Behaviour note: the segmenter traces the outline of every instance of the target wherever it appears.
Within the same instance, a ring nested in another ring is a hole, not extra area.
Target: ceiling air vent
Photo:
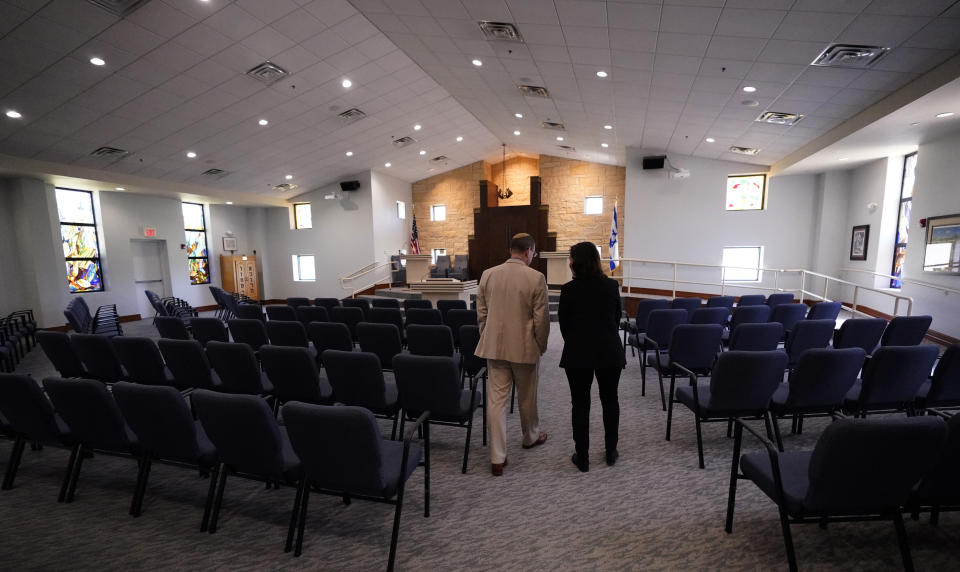
[[[570,152],[576,151],[575,147],[574,146],[566,145],[558,145],[557,147],[562,150]]]
[[[765,111],[755,119],[756,122],[760,122],[778,125],[792,126],[801,120],[805,115],[793,113]]]
[[[123,157],[129,154],[129,151],[111,147],[105,146],[97,149],[90,153],[91,156],[98,157],[105,157],[118,158]]]
[[[110,13],[122,18],[128,15],[148,2],[150,0],[86,0],[90,3]]]
[[[343,122],[347,124],[355,122],[360,120],[366,117],[365,113],[357,108],[351,108],[337,115]]]
[[[417,140],[412,137],[406,136],[405,137],[401,137],[392,141],[393,145],[398,148],[401,148],[416,142]]]
[[[558,130],[564,130],[565,128],[563,123],[545,121],[540,123],[540,126],[545,129]]]
[[[272,62],[268,61],[253,68],[246,72],[247,75],[264,83],[270,85],[290,74],[285,70]]]
[[[219,178],[225,176],[229,173],[224,170],[215,168],[211,168],[201,174],[207,176],[211,176]]]
[[[753,156],[757,155],[760,151],[760,149],[735,146],[728,147],[730,152],[743,155]]]
[[[482,20],[478,22],[482,32],[488,40],[523,42],[523,39],[515,25],[511,23]]]
[[[536,97],[549,98],[550,96],[548,90],[544,87],[540,86],[524,85],[517,86],[523,94],[523,95]]]
[[[430,159],[430,163],[436,164],[445,163],[448,159],[448,157],[444,155],[441,155]]]
[[[277,185],[272,186],[272,190],[279,192],[285,192],[295,190],[299,186],[295,184],[286,183],[282,183]]]
[[[869,68],[888,52],[890,48],[874,46],[837,44],[830,44],[810,65],[832,67],[857,68]]]

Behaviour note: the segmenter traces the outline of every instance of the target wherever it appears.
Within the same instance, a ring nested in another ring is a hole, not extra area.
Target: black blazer
[[[560,368],[612,368],[625,366],[625,357],[618,330],[621,314],[620,286],[614,279],[604,276],[591,278],[575,278],[562,286],[558,310],[559,324],[564,343],[560,364]]]

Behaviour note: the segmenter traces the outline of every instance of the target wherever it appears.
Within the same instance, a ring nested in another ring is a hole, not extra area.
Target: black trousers
[[[565,370],[570,388],[572,405],[572,429],[577,454],[585,456],[589,450],[589,420],[591,401],[591,387],[594,375],[596,375],[602,409],[606,451],[612,451],[617,448],[619,416],[620,412],[617,390],[622,367],[592,369],[567,367]]]

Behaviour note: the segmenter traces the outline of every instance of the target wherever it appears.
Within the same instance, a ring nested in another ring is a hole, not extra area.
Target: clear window
[[[603,211],[603,196],[587,196],[584,200],[584,214],[589,215],[600,215]]]
[[[432,263],[436,265],[438,256],[446,255],[446,249],[432,249]]]
[[[738,175],[728,176],[726,191],[726,201],[725,206],[726,210],[761,210],[765,207],[766,177],[765,173],[755,175]]]
[[[299,230],[302,229],[312,229],[312,211],[310,203],[298,203],[294,205],[294,215],[295,229]]]
[[[397,201],[397,215],[400,220],[405,219],[405,203],[402,201]]]
[[[439,204],[441,205],[431,205],[431,221],[445,221],[446,217],[446,209],[445,205]]]
[[[93,193],[85,191],[57,188],[55,192],[57,204],[68,288],[70,293],[77,293],[103,291],[103,273],[100,260],[99,239],[93,202]]]
[[[902,178],[897,229],[891,275],[896,277],[890,281],[890,288],[901,288],[902,284],[901,279],[908,240],[909,222],[912,209],[912,198],[913,194],[917,161],[917,153],[913,153],[905,157]]]
[[[210,277],[208,251],[205,224],[204,206],[202,204],[183,202],[182,207],[184,222],[189,275],[191,284],[195,285],[211,283]]]
[[[760,245],[750,247],[723,247],[722,264],[724,268],[724,279],[729,282],[759,282],[761,278],[761,273],[759,269],[762,265],[762,255],[763,249]]]
[[[316,281],[315,264],[315,257],[312,255],[292,255],[293,275],[294,281]]]

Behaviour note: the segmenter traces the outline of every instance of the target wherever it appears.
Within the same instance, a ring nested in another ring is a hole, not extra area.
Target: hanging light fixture
[[[506,164],[505,153],[505,143],[502,143],[502,153],[503,161],[502,159],[501,186],[499,190],[498,188],[497,194],[500,199],[507,199],[511,197],[514,193],[508,188],[506,188],[505,181]]]

